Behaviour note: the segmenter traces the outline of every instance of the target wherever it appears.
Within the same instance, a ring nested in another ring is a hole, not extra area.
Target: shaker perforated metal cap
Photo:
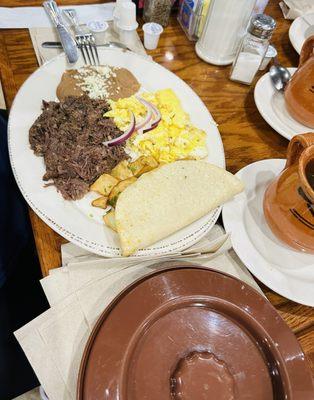
[[[248,30],[251,34],[258,37],[263,39],[270,38],[276,26],[276,21],[271,17],[267,15],[263,14],[257,14],[252,17]]]

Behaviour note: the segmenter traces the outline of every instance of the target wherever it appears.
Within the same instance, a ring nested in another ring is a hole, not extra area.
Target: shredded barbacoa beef
[[[102,117],[108,109],[108,103],[104,100],[94,100],[85,95],[78,97],[68,97],[60,103],[43,101],[43,111],[31,127],[29,133],[30,144],[36,155],[45,157],[46,172],[43,178],[46,182],[51,180],[66,200],[76,200],[82,198],[88,191],[91,184],[103,173],[108,173],[122,160],[128,158],[123,144],[110,147],[104,146],[101,142],[113,139],[122,134],[111,119]]]

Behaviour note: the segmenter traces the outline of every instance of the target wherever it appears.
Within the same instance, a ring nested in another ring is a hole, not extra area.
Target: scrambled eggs
[[[128,139],[125,151],[134,159],[143,155],[148,156],[152,156],[160,163],[167,163],[182,159],[200,159],[207,156],[206,137],[206,133],[192,125],[189,116],[182,108],[179,100],[175,94],[171,89],[165,89],[152,93],[147,92],[141,93],[141,97],[155,105],[159,110],[161,114],[161,120],[156,128],[144,133],[142,131],[136,132]],[[116,101],[110,101],[111,110],[104,115],[107,117],[112,117],[115,123],[121,130],[125,130],[130,122],[130,110],[134,113],[136,120],[139,121],[146,116],[146,107],[134,96]]]

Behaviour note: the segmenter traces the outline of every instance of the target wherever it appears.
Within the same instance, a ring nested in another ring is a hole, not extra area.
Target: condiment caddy
[[[186,34],[189,40],[193,41],[197,41],[201,34],[203,30],[208,10],[210,4],[210,0],[183,0],[180,7],[177,19],[181,26],[183,30]]]

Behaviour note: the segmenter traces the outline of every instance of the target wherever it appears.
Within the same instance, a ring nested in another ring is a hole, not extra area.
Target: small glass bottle
[[[230,77],[231,80],[250,85],[252,82],[258,70],[267,50],[269,45],[269,41],[276,26],[275,20],[271,17],[264,14],[256,14],[251,19],[247,34],[244,37],[240,45],[235,59],[232,66]]]
[[[172,6],[173,6],[173,0],[145,0],[143,13],[143,17],[145,22],[154,22],[159,24],[165,27],[168,25]]]

